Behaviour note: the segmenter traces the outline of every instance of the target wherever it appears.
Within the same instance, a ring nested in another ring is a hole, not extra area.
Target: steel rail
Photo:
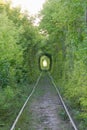
[[[53,79],[53,78],[50,73],[48,73],[53,85],[54,85],[55,88],[57,92],[63,106],[65,110],[65,111],[67,114],[71,123],[73,128],[75,129],[73,130],[78,130],[76,126],[74,121],[73,120],[67,107],[65,104],[63,99],[58,88],[57,87]]]
[[[30,98],[33,94],[41,78],[42,74],[43,73],[41,73],[37,80],[36,84],[35,84],[31,93],[28,97],[21,109],[13,124],[11,128],[10,129],[10,130],[14,130],[17,123],[22,113],[28,102]]]

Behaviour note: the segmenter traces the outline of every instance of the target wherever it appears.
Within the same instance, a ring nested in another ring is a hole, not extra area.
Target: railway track
[[[42,73],[41,73],[31,93],[24,104],[15,120],[10,129],[11,130],[78,130],[68,110],[58,89],[56,86],[52,77],[49,72],[46,76],[45,78]],[[27,108],[26,112],[27,111],[29,111],[28,109],[31,109],[30,113],[31,115],[31,110],[34,113],[33,116],[36,115],[34,118],[36,119],[34,119],[32,118],[32,125],[36,127],[32,128],[29,128],[28,125],[31,125],[31,123],[29,124],[27,120],[27,126],[28,127],[24,128],[26,127],[22,128],[23,122],[26,122],[26,119],[21,119],[22,121],[21,123],[17,123],[20,122],[21,115],[23,115],[23,113],[26,108]],[[57,117],[57,113],[58,109],[62,109],[63,108],[66,113],[68,117],[68,123],[65,121],[61,121],[60,117]],[[41,91],[38,94],[38,92],[40,89]],[[29,103],[29,102],[33,102],[34,103]],[[17,124],[21,124],[21,126],[19,125]],[[37,121],[35,120],[39,120],[40,121]],[[40,94],[41,93],[43,93],[44,94]],[[28,107],[32,106],[31,107],[31,108]],[[52,92],[55,91],[54,93]],[[39,96],[38,98],[36,97]],[[33,101],[36,100],[38,101]],[[37,122],[36,124],[34,123]],[[64,127],[63,125],[64,122]],[[51,89],[52,87],[52,91]],[[51,94],[50,92],[51,90]],[[56,97],[55,95],[56,93]],[[34,105],[31,105],[32,104]]]

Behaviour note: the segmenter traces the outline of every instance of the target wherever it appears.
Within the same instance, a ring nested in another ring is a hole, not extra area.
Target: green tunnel
[[[51,62],[50,64],[50,58],[48,56],[44,55],[40,57],[40,70],[46,70],[46,71],[50,70],[50,66]]]

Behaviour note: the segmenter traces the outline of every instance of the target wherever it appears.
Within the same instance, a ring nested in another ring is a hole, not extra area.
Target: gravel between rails
[[[23,113],[22,114],[22,115],[16,126],[16,129],[14,130],[73,130],[69,121],[67,120],[63,120],[61,116],[60,115],[62,111],[63,113],[63,109],[60,101],[58,97],[57,93],[48,76],[47,75],[43,75],[37,87],[35,92],[28,103]]]

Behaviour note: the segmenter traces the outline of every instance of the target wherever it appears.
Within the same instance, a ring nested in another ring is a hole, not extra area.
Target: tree
[[[75,109],[79,111],[79,114],[77,114],[77,118],[82,122],[82,120],[84,120],[84,124],[81,126],[85,126],[84,130],[87,127],[84,125],[87,123],[86,120],[87,119],[86,117],[87,115],[85,111],[87,101],[85,97],[85,92],[87,95],[86,85],[87,87],[87,81],[84,79],[87,78],[86,72],[87,74],[87,63],[83,61],[86,61],[87,45],[87,29],[84,18],[86,17],[85,12],[87,1],[85,0],[84,1],[84,2],[81,0],[59,0],[61,1],[53,0],[47,0],[43,7],[43,9],[41,12],[40,16],[42,19],[40,25],[41,30],[43,30],[43,32],[47,32],[49,41],[49,49],[52,51],[50,51],[53,56],[53,68],[52,73],[55,79],[61,87],[60,89],[61,89],[63,93],[65,98],[69,101],[71,106]],[[84,112],[80,111],[83,110],[84,110]],[[86,76],[81,76],[84,75]]]

